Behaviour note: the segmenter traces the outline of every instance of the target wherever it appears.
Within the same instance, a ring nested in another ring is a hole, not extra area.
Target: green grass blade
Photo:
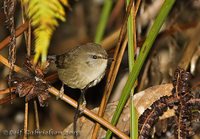
[[[135,107],[133,99],[134,89],[132,93],[131,91],[131,95],[130,99],[131,99],[130,103],[131,107],[130,112],[131,110],[130,125],[130,138],[133,139],[138,139],[138,120],[136,107]]]
[[[134,6],[131,10],[128,20],[127,25],[128,42],[128,55],[129,67],[129,71],[131,71],[134,63],[135,52],[134,49],[136,47],[135,45],[135,41],[136,41],[134,37],[135,24],[134,17],[134,9],[135,11]],[[130,138],[133,139],[137,139],[138,135],[138,123],[136,109],[134,105],[133,98],[134,90],[134,86],[131,91],[131,99],[130,104],[131,102],[130,113]],[[130,2],[130,0],[126,0],[126,3],[127,7]]]
[[[154,23],[150,30],[146,39],[143,45],[139,55],[134,65],[133,66],[131,73],[130,73],[127,81],[124,88],[123,87],[122,95],[120,98],[119,102],[111,122],[115,126],[121,113],[126,102],[128,98],[132,88],[138,76],[144,62],[150,50],[155,39],[159,32],[159,31],[163,24],[167,16],[173,5],[175,1],[176,0],[165,0],[161,9],[157,17],[156,18]],[[112,133],[109,129],[106,135],[106,139],[108,139],[111,137]]]
[[[104,7],[103,7],[99,23],[98,24],[95,37],[94,42],[96,43],[100,43],[103,37],[103,35],[105,31],[105,29],[109,15],[113,4],[113,0],[106,0],[104,3]]]

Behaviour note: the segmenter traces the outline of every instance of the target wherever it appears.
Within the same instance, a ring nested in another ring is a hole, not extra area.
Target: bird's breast
[[[92,66],[85,65],[85,68],[82,68],[81,72],[80,70],[80,73],[85,80],[87,80],[87,85],[88,83],[89,87],[95,86],[96,84],[100,82],[104,75],[107,67],[107,60],[106,60],[102,62]]]

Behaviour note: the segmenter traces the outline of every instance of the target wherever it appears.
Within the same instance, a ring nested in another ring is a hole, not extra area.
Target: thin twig
[[[120,29],[118,29],[116,30],[108,36],[103,40],[102,39],[101,45],[102,45],[104,49],[108,50],[112,48],[113,48],[117,41],[117,39],[120,33]]]
[[[116,59],[118,58],[118,60],[120,59],[118,55],[119,55],[119,50],[125,34],[126,30],[127,22],[131,9],[133,5],[133,0],[131,0],[127,8],[127,11],[124,19],[123,24],[120,31],[119,40],[116,47],[114,55],[114,61],[113,61],[111,66],[110,69],[107,80],[105,89],[101,103],[99,108],[98,115],[101,116],[103,115],[106,105],[108,99],[111,93],[116,77],[119,69],[116,64],[120,65],[119,64],[122,62],[118,63],[117,63]],[[97,135],[97,133],[100,127],[97,123],[93,131],[92,138],[95,139]]]
[[[28,34],[28,36],[27,40],[28,38],[27,43],[27,55],[30,56],[31,56],[31,24],[29,20]]]
[[[24,31],[24,35],[26,44],[27,51],[27,55],[30,56],[31,48],[30,50],[31,47],[30,46],[31,38],[30,40],[31,36],[31,25],[29,20],[28,23],[28,31]],[[25,13],[27,12],[27,8],[25,4],[23,4],[23,0],[21,0],[21,10],[22,8],[21,12],[22,22],[24,24],[26,20],[25,21],[26,18]]]
[[[38,129],[39,131],[40,127],[39,120],[38,108],[36,100],[34,100],[34,107],[35,117],[36,125],[36,129]]]
[[[16,36],[17,37],[21,35],[24,31],[28,29],[28,21],[26,21],[26,22],[18,27],[15,34]],[[0,51],[9,44],[10,40],[10,36],[6,37],[3,41],[0,42]]]
[[[9,88],[2,90],[0,90],[0,95],[5,94],[11,93],[10,92],[10,90],[11,88],[11,92],[13,92],[15,89],[15,87],[11,87],[10,89],[9,89]]]
[[[5,97],[0,99],[0,105],[8,103],[14,100],[17,96],[16,94],[12,94],[12,98],[11,95],[9,95]],[[9,88],[8,87],[8,89],[9,89]],[[10,92],[9,91],[9,93],[10,93]]]
[[[138,11],[141,1],[142,0],[137,0],[137,3],[136,3],[134,16],[136,17]]]
[[[28,104],[26,101],[25,106],[25,112],[24,116],[25,114],[24,121],[24,134],[23,139],[27,139],[27,137],[28,133],[27,135],[28,127]]]
[[[120,12],[122,12],[124,5],[124,0],[120,0],[116,1],[116,2],[115,6],[114,6],[109,18],[107,26],[109,26],[106,28],[111,28],[113,25],[115,21],[116,23],[116,19],[118,19],[120,14]]]
[[[44,80],[49,82],[47,83],[54,83],[56,80],[57,82],[58,76],[57,72],[54,72],[52,73],[46,77],[45,78]]]
[[[0,62],[7,66],[9,69],[10,67],[10,63],[9,65],[8,60],[1,55],[0,56]],[[27,73],[20,68],[21,67],[15,66],[14,69],[14,71],[24,75],[27,75]]]
[[[12,94],[12,98],[11,95],[9,95],[0,99],[0,105],[5,104],[9,102],[11,102],[18,96],[16,94]],[[0,95],[5,94],[7,94],[11,92],[14,92],[16,88],[14,87],[10,87],[12,88],[7,88],[3,90],[0,90]]]

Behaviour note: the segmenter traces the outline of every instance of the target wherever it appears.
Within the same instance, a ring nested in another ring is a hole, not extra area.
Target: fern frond
[[[49,45],[51,38],[52,35],[55,29],[58,25],[58,20],[64,21],[66,20],[65,15],[65,13],[63,5],[69,7],[68,0],[22,0],[23,4],[27,4],[28,5],[28,9],[27,14],[31,21],[31,25],[34,27],[34,31],[33,32],[36,39],[35,40],[35,50],[34,63],[37,63],[39,58],[41,57],[41,60],[43,64],[45,62],[47,58],[47,54]]]

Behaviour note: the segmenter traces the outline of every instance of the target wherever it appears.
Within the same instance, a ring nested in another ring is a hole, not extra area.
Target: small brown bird
[[[105,74],[106,68],[107,68],[108,58],[107,52],[99,45],[94,43],[87,43],[87,44],[79,46],[75,48],[68,52],[58,56],[56,56],[56,61],[58,73],[59,78],[63,83],[61,90],[61,95],[63,91],[64,93],[64,84],[72,88],[80,89],[81,91],[81,96],[78,101],[78,105],[77,110],[74,117],[74,131],[76,131],[76,122],[79,116],[80,112],[79,108],[81,104],[82,109],[86,104],[85,95],[85,90],[96,85],[97,84],[101,81]]]
[[[58,70],[58,74],[59,78],[63,83],[72,88],[76,88],[82,90],[84,90],[93,86],[94,86],[101,81],[101,80],[105,74],[106,69],[108,61],[108,56],[106,52],[100,45],[93,43],[89,43],[84,45],[76,47],[67,53],[57,56],[56,57],[56,62]]]

